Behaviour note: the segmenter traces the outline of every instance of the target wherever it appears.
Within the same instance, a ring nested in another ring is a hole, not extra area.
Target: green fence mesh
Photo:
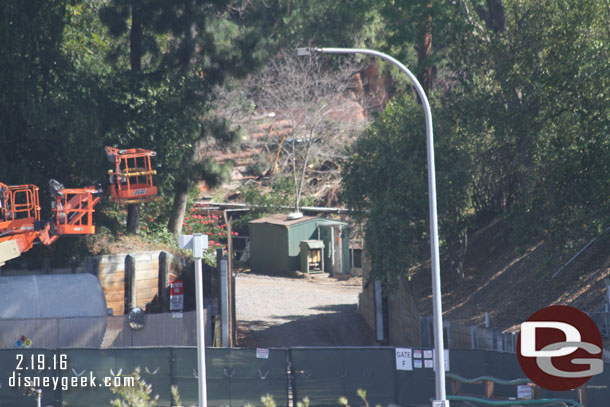
[[[294,380],[294,398],[300,400],[305,397],[309,398],[311,407],[338,406],[337,400],[342,396],[346,396],[352,405],[360,405],[356,392],[359,388],[367,391],[367,398],[378,404],[386,405],[396,401],[396,386],[394,370],[394,350],[388,348],[370,349],[338,348],[329,349],[294,349],[290,350]]]
[[[434,373],[432,368],[415,368],[410,371],[396,370],[395,348],[312,348],[270,349],[267,358],[259,358],[255,349],[229,349],[209,348],[205,351],[209,407],[242,407],[248,404],[261,405],[260,397],[271,393],[278,406],[288,406],[290,395],[295,402],[308,396],[311,407],[337,406],[339,397],[346,396],[352,406],[362,405],[356,393],[358,389],[365,389],[371,405],[383,405],[396,404],[407,407],[429,406],[434,393]],[[42,406],[65,407],[108,407],[115,396],[103,385],[105,380],[112,382],[117,375],[131,373],[136,367],[140,368],[142,377],[160,397],[158,407],[171,406],[170,386],[177,385],[185,406],[198,405],[197,349],[185,348],[64,349],[54,350],[32,349],[0,349],[0,407],[28,407],[37,405],[34,397],[23,395],[19,385],[26,376],[49,380],[50,384],[43,389]],[[478,350],[450,350],[450,372],[467,379],[488,375],[505,381],[526,377],[520,368],[515,354]],[[610,399],[610,365],[606,364],[604,373],[593,377],[585,387],[587,407],[607,407]],[[516,397],[516,386],[500,382],[494,385],[494,396],[503,398]],[[62,380],[84,380],[95,376],[97,387],[91,387],[62,389]],[[542,389],[540,398],[579,400],[577,391],[553,392]],[[485,383],[461,383],[461,394],[485,395]],[[447,394],[452,395],[452,377],[447,377]],[[58,388],[53,391],[52,380],[58,381]],[[67,360],[67,366],[61,366],[62,357]]]

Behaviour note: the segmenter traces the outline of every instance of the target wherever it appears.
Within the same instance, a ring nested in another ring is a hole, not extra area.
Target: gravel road
[[[236,279],[236,305],[238,332],[238,346],[243,347],[331,346],[362,346],[375,344],[373,333],[357,310],[358,296],[361,291],[362,280],[355,277],[342,281],[324,276],[302,279],[245,274],[237,274]]]

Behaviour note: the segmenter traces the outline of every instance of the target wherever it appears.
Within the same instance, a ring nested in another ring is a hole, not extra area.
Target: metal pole
[[[414,74],[396,59],[382,52],[366,49],[342,48],[301,48],[297,50],[297,55],[307,55],[313,52],[332,54],[363,54],[376,56],[388,61],[397,67],[408,76],[415,88],[424,108],[427,144],[428,180],[429,197],[430,229],[432,273],[433,307],[434,331],[436,356],[434,360],[435,368],[436,402],[432,405],[440,407],[448,407],[450,403],[446,400],[445,375],[442,311],[441,291],[440,262],[438,236],[437,205],[436,190],[433,134],[431,109],[426,95],[421,85]]]
[[[195,285],[196,307],[197,329],[197,353],[198,359],[197,363],[198,369],[198,393],[199,407],[207,407],[206,367],[205,356],[205,332],[203,291],[202,260],[203,251],[208,245],[208,240],[207,235],[197,234],[192,235],[181,235],[179,238],[179,247],[182,249],[191,249],[193,253],[195,268]]]
[[[229,286],[228,260],[224,259],[220,261],[220,301],[221,305],[220,309],[221,315],[221,347],[229,347],[229,297],[228,284]]]
[[[199,407],[207,407],[206,369],[205,356],[205,328],[204,319],[202,271],[202,252],[194,249],[195,265],[196,302],[197,331],[198,369],[198,379]],[[198,245],[194,240],[194,247]],[[193,238],[197,241],[197,236]]]

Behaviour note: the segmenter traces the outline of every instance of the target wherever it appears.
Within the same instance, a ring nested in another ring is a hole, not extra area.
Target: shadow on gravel
[[[313,309],[334,312],[310,316],[281,316],[276,319],[291,321],[281,324],[273,325],[260,321],[238,322],[239,347],[280,347],[303,346],[368,346],[376,344],[373,332],[365,322],[361,315],[357,313],[357,308],[355,304],[336,305],[317,307]]]

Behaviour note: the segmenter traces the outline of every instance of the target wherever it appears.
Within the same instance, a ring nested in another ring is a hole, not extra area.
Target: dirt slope
[[[477,231],[473,236],[469,236],[470,244],[465,260],[465,281],[457,283],[455,269],[450,266],[448,255],[444,255],[441,264],[444,317],[448,319],[469,325],[483,325],[485,311],[490,313],[492,326],[504,330],[513,330],[533,313],[544,306],[559,304],[574,306],[585,311],[592,311],[603,301],[605,289],[604,278],[610,277],[610,234],[605,235],[554,278],[550,277],[564,262],[550,257],[543,241],[538,242],[525,250],[518,250],[509,238],[506,225],[499,221],[494,221]],[[432,314],[430,272],[428,266],[417,270],[410,284],[417,298],[418,309],[423,316]]]

